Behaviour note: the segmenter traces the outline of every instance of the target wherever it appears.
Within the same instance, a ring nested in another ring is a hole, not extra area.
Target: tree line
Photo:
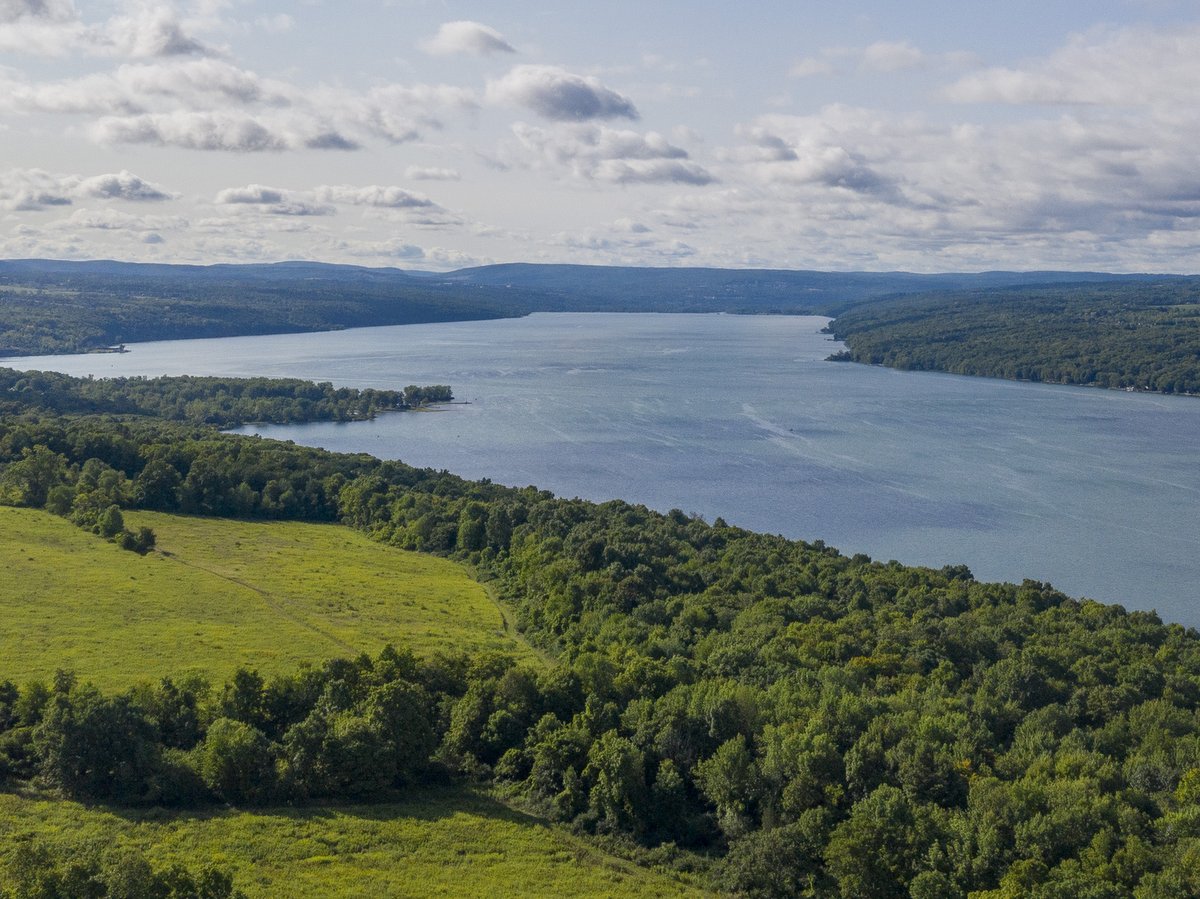
[[[245,899],[245,894],[234,888],[232,875],[215,865],[203,865],[197,873],[179,864],[156,869],[139,850],[128,848],[119,848],[106,851],[74,851],[65,857],[55,854],[43,844],[30,841],[17,842],[5,864],[0,865],[0,899]]]
[[[141,266],[0,262],[0,356],[87,352],[129,342],[335,330],[358,327],[488,319],[517,315],[529,311],[494,289],[417,279],[396,270],[374,270],[332,266]]]
[[[1195,395],[1200,393],[1200,292],[1192,278],[1161,283],[1102,284],[981,291],[958,291],[904,298],[891,303],[858,307],[838,316],[828,328],[848,349],[832,358],[913,370],[929,370],[1012,379]]]
[[[1200,634],[1145,613],[1073,599],[1042,583],[982,584],[963,566],[930,569],[843,555],[819,542],[794,541],[616,501],[599,505],[354,455],[338,454],[148,418],[32,414],[0,421],[0,489],[8,502],[43,506],[53,489],[104,473],[120,487],[117,505],[191,513],[343,522],[389,544],[461,559],[490,579],[526,637],[555,661],[548,670],[531,670],[503,657],[415,659],[402,650],[335,662],[267,682],[245,670],[220,687],[177,679],[107,697],[67,673],[51,684],[6,686],[1,745],[9,781],[36,780],[92,801],[181,804],[220,801],[248,804],[328,797],[386,797],[412,783],[467,777],[482,780],[541,814],[686,864],[691,852],[713,859],[715,884],[749,896],[1006,897],[1183,898],[1200,894]],[[50,453],[46,478],[11,472],[30,456]]]
[[[319,421],[349,421],[370,419],[382,412],[407,410],[454,400],[450,385],[410,385],[401,390],[335,388],[332,383],[290,379],[189,376],[93,378],[79,379],[53,372],[25,371],[0,368],[0,416],[40,411],[62,414],[92,414],[141,415],[226,428],[248,423],[289,423]]]

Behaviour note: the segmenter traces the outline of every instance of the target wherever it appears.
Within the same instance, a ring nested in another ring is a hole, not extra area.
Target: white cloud
[[[268,16],[261,16],[255,20],[255,24],[261,29],[266,32],[274,34],[280,34],[288,32],[295,28],[296,22],[293,16],[285,13],[279,13]]]
[[[35,84],[0,72],[0,107],[22,112],[45,112],[59,114],[133,114],[143,112],[144,108],[110,75],[96,74],[68,80]]]
[[[565,231],[549,236],[547,243],[570,250],[573,258],[590,262],[634,265],[661,264],[665,261],[680,261],[694,256],[698,253],[694,247],[678,239],[660,240],[647,236],[649,229],[640,230],[624,228],[619,225],[611,231],[584,230],[576,232]]]
[[[441,167],[408,166],[405,171],[405,177],[410,180],[422,180],[455,181],[460,180],[461,176],[460,172],[454,169]]]
[[[127,11],[102,22],[90,24],[84,22],[75,6],[68,0],[1,0],[0,5],[0,51],[30,55],[61,56],[71,54],[140,58],[206,54],[214,51],[189,33],[173,4],[151,0],[124,3]]]
[[[287,107],[303,100],[302,92],[284,83],[262,79],[254,73],[217,59],[199,58],[123,65],[110,73],[95,73],[71,79],[34,83],[0,71],[0,104],[19,111],[76,114],[118,114],[129,115],[151,111],[151,107],[173,107],[177,110],[207,111],[243,106]]]
[[[1169,258],[1160,236],[1186,234],[1185,243],[1200,244],[1200,195],[1194,171],[1195,146],[1200,142],[1200,113],[1178,109],[1170,117],[1153,108],[1140,111],[1080,108],[1070,116],[1020,119],[1002,124],[947,124],[920,117],[833,105],[809,116],[762,116],[738,130],[742,143],[722,155],[731,190],[690,194],[673,205],[674,221],[685,221],[702,230],[740,228],[759,252],[780,258],[791,247],[807,247],[810,259],[833,254],[848,266],[960,269],[974,267],[1154,268],[1151,260]]]
[[[81,180],[76,188],[80,195],[109,199],[120,199],[134,201],[157,201],[173,199],[175,195],[169,193],[126,170],[117,173],[95,176]]]
[[[173,199],[174,195],[128,171],[86,177],[73,174],[55,174],[39,169],[15,169],[0,173],[0,209],[35,211],[53,207],[70,206],[77,199],[89,198],[138,202],[152,202]]]
[[[294,216],[315,216],[332,215],[336,211],[334,207],[326,203],[314,203],[298,192],[279,189],[257,184],[253,184],[238,188],[231,188],[220,191],[215,198],[214,202],[220,205],[247,206],[253,207],[255,211],[271,215]]]
[[[392,209],[435,208],[436,204],[428,198],[395,186],[383,186],[373,185],[364,187],[342,186],[322,186],[315,188],[314,193],[323,202]]]
[[[715,179],[713,175],[701,166],[689,161],[663,159],[640,160],[614,159],[599,162],[595,170],[595,177],[599,180],[620,184],[662,184],[666,183],[695,185],[699,186],[713,183]]]
[[[199,59],[183,61],[121,66],[113,75],[97,76],[35,87],[10,81],[9,104],[18,109],[101,114],[88,130],[101,143],[143,144],[220,151],[247,152],[317,149],[355,150],[370,136],[397,143],[419,139],[426,128],[440,128],[443,112],[475,109],[479,103],[470,90],[444,85],[381,85],[363,94],[323,87],[306,91],[297,86],[259,76],[219,59]],[[0,72],[0,89],[6,84]]]
[[[445,270],[488,264],[495,261],[489,258],[476,256],[459,250],[437,246],[423,247],[398,238],[379,241],[338,241],[334,246],[335,252],[363,260],[372,260],[385,265],[397,262],[420,263],[422,267]]]
[[[438,128],[442,126],[441,116],[448,111],[468,111],[478,108],[478,99],[472,91],[455,86],[422,84],[410,85],[390,84],[374,88],[361,97],[332,94],[318,96],[317,100],[322,107],[332,110],[340,109],[343,115],[358,126],[393,143],[402,143],[418,139],[424,127]]]
[[[740,129],[740,134],[751,142],[731,157],[749,163],[755,176],[765,183],[808,184],[899,200],[899,196],[894,179],[884,174],[872,164],[867,155],[839,134],[841,127],[829,127],[837,114],[836,109],[827,119],[783,116],[765,116],[754,126]]]
[[[797,61],[789,70],[789,74],[793,77],[802,78],[823,75],[828,75],[834,73],[834,67],[828,59],[813,57],[808,57]]]
[[[385,241],[363,242],[343,242],[339,244],[340,248],[351,256],[382,258],[416,261],[425,259],[425,252],[423,248],[399,239],[390,239]]]
[[[141,144],[213,151],[256,152],[303,149],[336,150],[358,149],[358,142],[331,125],[301,114],[289,116],[271,115],[257,116],[239,112],[178,112],[158,113],[122,117],[112,116],[100,118],[91,128],[92,135],[99,142],[109,144]]]
[[[73,204],[72,193],[60,178],[39,170],[13,170],[0,175],[0,209],[19,211],[34,211],[53,206],[64,206]]]
[[[257,184],[250,184],[245,186],[229,188],[219,191],[213,200],[217,205],[249,208],[256,212],[274,216],[289,216],[296,217],[335,215],[338,206],[353,206],[405,214],[404,221],[410,224],[425,224],[421,216],[430,215],[436,217],[438,225],[449,223],[444,210],[428,198],[396,186],[382,186],[322,185],[306,190],[292,190]]]
[[[517,123],[512,129],[521,146],[539,161],[567,168],[577,177],[615,183],[670,183],[700,185],[712,183],[716,178],[702,166],[689,160],[687,151],[673,144],[656,132],[645,133],[594,125],[562,125],[548,129]]]
[[[191,108],[202,108],[216,104],[287,106],[302,97],[301,91],[282,82],[265,80],[255,73],[222,60],[211,57],[178,61],[122,65],[115,71],[114,80],[133,98],[146,102],[147,98],[162,97],[173,99]]]
[[[503,53],[515,53],[515,49],[499,32],[489,26],[473,21],[455,21],[442,24],[436,35],[423,43],[422,48],[428,53],[435,55],[467,54],[481,56]]]
[[[0,23],[10,23],[23,20],[67,21],[73,20],[77,16],[73,3],[68,0],[0,0]]]
[[[106,24],[104,32],[113,54],[132,58],[165,57],[204,54],[211,52],[209,48],[186,33],[175,11],[171,6],[146,2],[136,7],[130,14],[116,17]]]
[[[605,86],[595,77],[577,75],[555,66],[539,65],[516,66],[500,79],[488,82],[487,97],[494,102],[515,104],[525,107],[550,120],[582,122],[594,119],[617,118],[638,119],[639,114],[632,101],[627,97]]]
[[[187,227],[188,221],[182,217],[162,216],[140,216],[108,208],[100,209],[90,209],[82,208],[76,210],[67,218],[54,223],[54,228],[69,229],[77,228],[98,230],[142,232],[177,231]]]
[[[926,61],[924,53],[907,41],[880,41],[867,46],[862,52],[862,63],[865,68],[878,72],[889,73],[921,67]]]
[[[1101,30],[1072,37],[1068,44],[1047,58],[1016,68],[992,68],[964,77],[946,89],[945,96],[954,102],[975,103],[1130,106],[1135,107],[1174,107],[1178,113],[1195,107],[1196,85],[1200,80],[1200,25],[1165,31],[1142,29]]]
[[[471,89],[451,85],[383,83],[362,91],[322,84],[307,86],[262,76],[227,59],[190,53],[191,45],[178,42],[164,23],[175,22],[173,11],[160,4],[143,4],[105,26],[124,27],[126,45],[120,53],[157,57],[145,62],[122,64],[111,70],[55,80],[37,79],[0,67],[0,111],[94,116],[81,130],[103,144],[131,144],[235,152],[329,149],[352,150],[374,137],[396,144],[420,139],[428,130],[443,128],[445,116],[479,109],[479,99]],[[63,23],[42,17],[29,21],[62,30]],[[72,9],[63,8],[64,22],[78,22]],[[3,46],[5,25],[0,24],[0,51]],[[15,20],[24,28],[27,15]],[[113,40],[104,45],[117,53]]]
[[[636,234],[642,234],[649,233],[653,230],[648,226],[642,223],[629,218],[621,218],[613,221],[613,227],[618,231]]]

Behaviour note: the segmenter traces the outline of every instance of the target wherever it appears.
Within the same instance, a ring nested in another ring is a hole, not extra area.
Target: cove
[[[816,317],[628,314],[539,314],[520,319],[348,330],[341,332],[135,344],[125,354],[23,358],[2,361],[10,367],[96,375],[219,374],[299,377],[342,385],[401,388],[408,384],[448,383],[465,403],[432,412],[384,415],[372,422],[246,428],[242,431],[342,451],[363,452],[479,478],[600,501],[617,498],[807,540],[820,539],[844,552],[931,566],[966,563],[980,580],[1045,580],[1068,593],[1158,612],[1167,620],[1200,626],[1200,464],[1200,400],[891,370],[823,361],[840,346],[819,332],[827,320]]]

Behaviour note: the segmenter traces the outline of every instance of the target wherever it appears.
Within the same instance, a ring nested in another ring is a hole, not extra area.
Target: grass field
[[[126,525],[154,528],[159,550],[141,558],[45,512],[0,507],[0,677],[23,682],[66,668],[108,690],[170,674],[201,673],[218,683],[243,664],[269,674],[333,656],[377,651],[390,641],[417,651],[499,649],[537,658],[507,627],[499,608],[462,567],[448,561],[382,546],[347,528],[293,523],[256,523],[129,512]],[[247,896],[304,899],[428,896],[547,897],[677,897],[706,895],[688,877],[649,870],[612,856],[559,828],[518,812],[466,786],[421,790],[405,802],[242,811],[228,808],[176,811],[92,807],[33,794],[0,791],[0,863],[18,842],[43,841],[61,858],[127,846],[140,848],[156,867],[205,859],[227,869]]]
[[[60,518],[35,510],[0,507],[0,677],[20,682],[49,676],[64,667],[106,689],[171,675],[199,672],[219,684],[239,666],[255,667],[265,675],[296,670],[300,663],[379,650],[389,642],[418,652],[499,649],[535,657],[507,628],[499,608],[461,566],[446,560],[386,547],[347,527],[286,522],[263,523],[139,513],[126,515],[127,526],[149,526],[157,533],[159,550],[143,557],[110,544]]]
[[[320,807],[252,812],[221,810],[201,814],[109,812],[72,803],[0,794],[0,857],[19,840],[34,837],[64,854],[89,846],[99,850],[124,844],[142,849],[156,867],[175,862],[194,865],[194,858],[206,857],[234,874],[235,884],[250,897],[301,899],[453,896],[458,897],[699,897],[707,894],[684,876],[651,871],[606,854],[559,828],[546,825],[465,788],[444,789],[388,805]]]

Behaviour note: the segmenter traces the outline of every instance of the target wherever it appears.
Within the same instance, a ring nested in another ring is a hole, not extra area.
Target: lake
[[[627,314],[540,314],[521,319],[349,330],[341,332],[139,344],[125,354],[26,358],[3,361],[6,366],[96,375],[219,374],[299,377],[349,386],[400,388],[410,384],[449,383],[462,403],[432,412],[384,415],[372,422],[255,427],[248,431],[340,451],[359,451],[512,485],[529,485],[595,500],[618,498],[808,540],[821,539],[845,552],[935,566],[966,563],[981,580],[1047,580],[1066,592],[1159,612],[1165,619],[1200,626],[1200,400],[891,370],[823,360],[840,346],[818,332],[827,320],[813,317]]]

